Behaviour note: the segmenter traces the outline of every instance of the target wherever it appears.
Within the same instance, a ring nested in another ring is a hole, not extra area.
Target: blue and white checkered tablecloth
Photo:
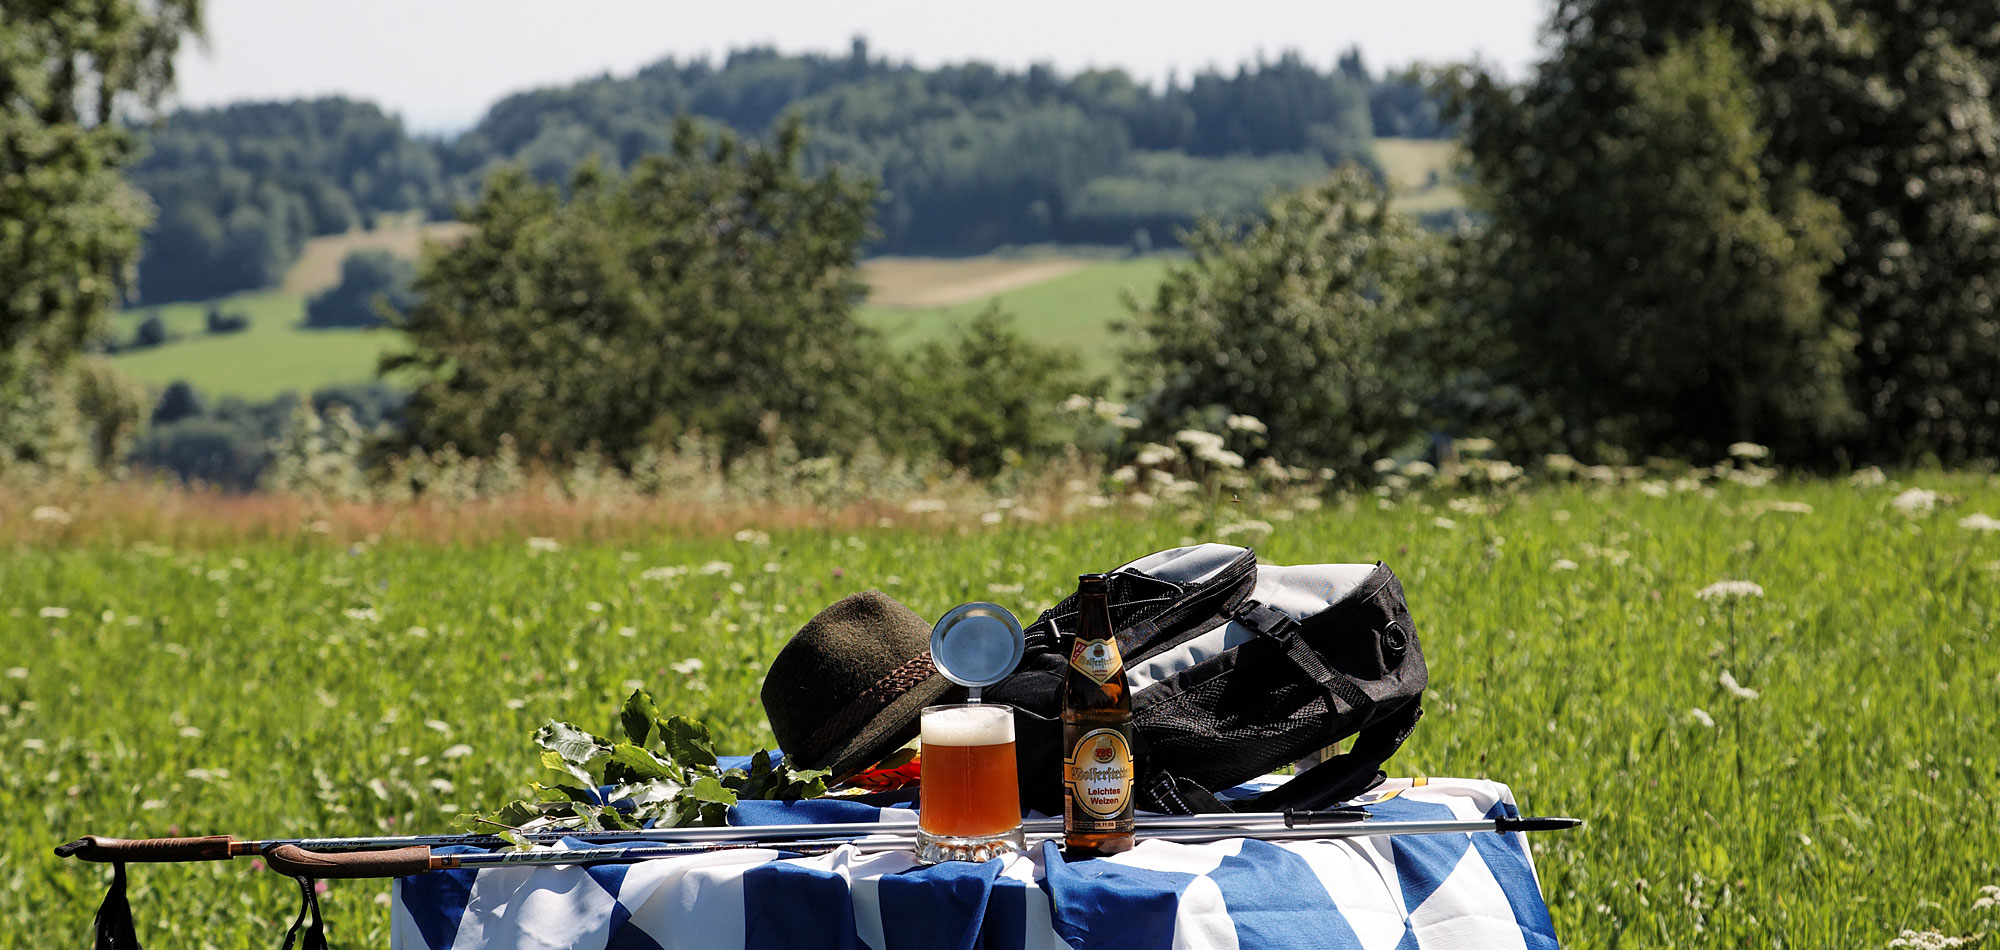
[[[1132,851],[1110,858],[1065,863],[1055,845],[981,864],[918,865],[907,851],[864,855],[849,849],[815,857],[783,859],[770,850],[729,851],[627,865],[440,871],[399,879],[394,889],[392,946],[401,950],[572,948],[583,950],[673,950],[677,948],[769,950],[952,948],[991,950],[1085,948],[1468,948],[1554,948],[1558,946],[1523,834],[1469,834],[1386,836],[1275,843],[1241,838],[1197,846],[1144,840]],[[1383,821],[1492,817],[1516,814],[1511,790],[1496,782],[1458,779],[1392,779],[1358,801]],[[914,811],[811,802],[795,806],[749,802],[731,814],[734,824],[827,821],[830,808],[846,820],[916,821]]]

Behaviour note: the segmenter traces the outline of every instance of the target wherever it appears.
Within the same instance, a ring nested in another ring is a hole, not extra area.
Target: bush
[[[269,463],[271,453],[266,439],[240,421],[214,417],[192,416],[153,428],[140,438],[128,461],[136,467],[168,471],[191,483],[198,482],[232,490],[245,491],[255,488],[260,475]]]
[[[1271,199],[1265,220],[1232,223],[1209,219],[1185,238],[1192,260],[1172,267],[1151,301],[1135,302],[1133,366],[1140,383],[1138,406],[1148,435],[1165,443],[1177,428],[1213,429],[1228,415],[1255,417],[1268,429],[1265,451],[1287,465],[1331,466],[1346,477],[1444,422],[1437,408],[1453,367],[1466,357],[1468,335],[1446,327],[1447,312],[1435,292],[1442,280],[1443,239],[1425,234],[1408,217],[1389,211],[1385,189],[1368,174],[1350,165],[1320,185]]]
[[[146,348],[162,345],[170,339],[170,335],[159,312],[153,312],[143,319],[136,329],[130,347],[135,349]]]
[[[185,381],[175,381],[167,387],[153,409],[150,419],[152,426],[163,426],[194,416],[202,415],[205,407],[197,392]]]
[[[381,250],[352,251],[343,261],[341,281],[337,286],[311,298],[306,305],[305,326],[317,329],[374,327],[384,323],[383,306],[396,313],[406,313],[416,305],[416,298],[411,288],[415,278],[415,267],[408,261]]]
[[[218,307],[211,306],[205,313],[205,328],[207,333],[214,335],[222,335],[239,332],[248,328],[250,321],[248,314],[239,313],[225,313]]]

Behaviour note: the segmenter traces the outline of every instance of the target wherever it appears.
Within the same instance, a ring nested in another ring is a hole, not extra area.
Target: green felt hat
[[[847,596],[821,611],[799,630],[771,663],[761,690],[761,701],[780,747],[794,766],[831,769],[835,783],[875,763],[918,735],[921,708],[941,702],[956,687],[935,668],[928,649],[932,625],[912,610],[877,590]]]

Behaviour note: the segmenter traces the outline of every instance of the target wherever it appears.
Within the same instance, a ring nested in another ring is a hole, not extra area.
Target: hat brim
[[[828,785],[838,783],[875,764],[918,735],[923,707],[944,703],[955,688],[961,690],[941,673],[934,673],[889,703],[851,738],[837,746],[825,757],[826,764],[819,766],[832,771]]]

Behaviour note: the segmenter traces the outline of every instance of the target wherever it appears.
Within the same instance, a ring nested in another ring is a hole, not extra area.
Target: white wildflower
[[[375,622],[381,619],[379,613],[372,607],[364,608],[348,608],[343,610],[343,615],[352,620],[367,622]]]
[[[1564,475],[1573,473],[1579,470],[1581,464],[1574,458],[1566,454],[1557,453],[1544,456],[1542,463],[1545,470],[1552,474]]]
[[[1386,474],[1392,472],[1397,468],[1398,464],[1394,459],[1388,458],[1378,458],[1371,465],[1372,471],[1378,474]]]
[[[603,603],[595,601],[589,601],[584,606],[587,612],[596,613],[602,613],[605,608]]]
[[[1119,468],[1110,473],[1108,478],[1111,483],[1118,485],[1128,484],[1137,478],[1137,470],[1132,466],[1127,465]]]
[[[987,585],[987,592],[994,594],[1021,594],[1024,590],[1026,585],[1019,583],[1009,584],[991,583]]]
[[[1224,445],[1224,438],[1217,434],[1195,429],[1185,429],[1177,432],[1175,436],[1176,441],[1198,451],[1204,447],[1215,449],[1221,449]]]
[[[441,720],[433,719],[426,719],[424,725],[428,728],[446,735],[450,734],[452,730],[450,724]]]
[[[315,520],[309,524],[308,528],[312,533],[326,534],[331,532],[332,527],[329,521],[322,520]]]
[[[729,576],[733,574],[734,568],[732,563],[720,560],[710,560],[699,567],[698,573],[704,576]]]
[[[426,627],[419,625],[412,625],[405,629],[405,635],[412,638],[422,639],[426,638],[430,635],[430,631]]]
[[[1893,948],[1907,947],[1913,950],[1950,950],[1975,944],[1983,939],[1984,934],[1959,937],[1952,937],[1937,931],[1919,931],[1904,929],[1897,938],[1890,940],[1886,946]]]
[[[439,777],[431,779],[427,784],[434,791],[440,794],[447,795],[453,794],[456,790],[455,786],[450,780]]]
[[[179,737],[194,739],[202,738],[204,734],[200,728],[191,725],[182,727],[178,731]]]
[[[1479,456],[1496,451],[1497,445],[1493,439],[1481,437],[1454,440],[1453,447],[1462,456]]]
[[[1887,476],[1879,467],[1871,466],[1854,472],[1849,478],[1850,484],[1859,487],[1877,487],[1887,483]]]
[[[1758,691],[1739,684],[1730,671],[1725,669],[1719,674],[1718,681],[1725,691],[1738,698],[1747,700],[1756,699],[1760,695]]]
[[[1478,498],[1470,496],[1458,496],[1447,501],[1447,507],[1454,512],[1464,515],[1474,516],[1491,514],[1495,509],[1490,505]]]
[[[1575,561],[1565,558],[1560,558],[1552,563],[1552,570],[1557,571],[1573,571],[1578,569],[1578,565]]]
[[[1441,516],[1433,519],[1433,525],[1439,528],[1449,530],[1455,530],[1458,525],[1454,520]]]
[[[441,752],[440,757],[448,760],[462,758],[473,754],[474,748],[468,744],[461,743],[452,745]]]
[[[770,542],[770,535],[766,532],[753,529],[744,529],[735,533],[734,539],[739,542],[746,543],[756,546],[767,546]]]
[[[5,672],[5,677],[9,679],[27,679],[30,674],[29,668],[17,666],[8,668]]]
[[[1253,540],[1261,540],[1274,532],[1274,526],[1266,520],[1249,519],[1220,527],[1216,532],[1218,537],[1225,539],[1241,535]]]
[[[1125,403],[1109,400],[1099,399],[1092,402],[1091,407],[1096,414],[1108,418],[1114,418],[1124,415],[1128,408]]]
[[[1655,480],[1649,480],[1639,484],[1636,490],[1645,495],[1655,498],[1665,498],[1672,492],[1669,486],[1662,482]]]
[[[1715,728],[1715,722],[1711,715],[1698,707],[1690,709],[1689,714],[1692,719],[1704,727],[1711,728]]]
[[[553,538],[545,537],[529,537],[527,541],[527,547],[531,552],[542,553],[554,553],[561,549],[560,543]]]
[[[645,580],[662,582],[671,581],[687,574],[689,569],[684,566],[661,566],[647,569],[640,574],[641,579]]]
[[[1139,428],[1143,423],[1140,418],[1124,415],[1115,416],[1110,419],[1111,424],[1116,428],[1129,430]]]
[[[1727,451],[1732,458],[1751,460],[1759,460],[1769,457],[1770,451],[1768,447],[1750,442],[1736,442],[1728,446]]]
[[[142,810],[155,810],[165,807],[169,803],[164,800],[160,799],[147,799],[142,802],[140,806]]]
[[[1059,407],[1064,412],[1079,412],[1090,409],[1094,403],[1090,397],[1080,394],[1073,394],[1062,402]]]
[[[1134,457],[1135,464],[1142,467],[1156,467],[1173,461],[1178,455],[1177,451],[1169,446],[1149,442],[1141,446]]]
[[[996,525],[1001,523],[1004,516],[1000,511],[989,511],[981,514],[980,521],[983,525]]]
[[[188,770],[184,773],[185,777],[199,781],[219,781],[228,779],[230,774],[226,768],[196,768]]]
[[[46,745],[45,741],[40,738],[27,738],[22,740],[22,747],[32,751],[39,751],[45,749]]]
[[[505,701],[504,706],[509,709],[514,710],[524,709],[527,704],[525,699],[517,698],[510,698]]]
[[[1268,429],[1265,423],[1253,416],[1241,414],[1232,414],[1226,418],[1225,425],[1232,430],[1249,432],[1261,434],[1266,433]]]
[[[906,513],[916,514],[946,511],[947,505],[945,501],[937,499],[914,499],[906,504],[905,509]]]
[[[1156,500],[1154,496],[1145,492],[1136,492],[1126,497],[1127,501],[1135,506],[1143,508],[1150,508],[1155,504]]]
[[[1771,512],[1794,514],[1810,514],[1813,510],[1812,505],[1806,502],[1781,500],[1768,502],[1761,506],[1761,510]]]
[[[39,611],[39,617],[50,619],[60,619],[68,617],[70,613],[69,608],[58,606],[42,606]]]
[[[691,675],[704,669],[705,663],[699,658],[691,657],[669,664],[669,670],[684,675]]]
[[[1906,515],[1913,517],[1929,513],[1937,506],[1939,498],[1938,493],[1932,490],[1917,488],[1911,488],[1897,495],[1891,502],[1892,507]]]
[[[2000,905],[2000,901],[1996,901],[1996,897],[1989,895],[1979,897],[1972,905],[1971,909],[1975,911],[1986,910],[1994,907]]]
[[[1431,464],[1421,460],[1414,460],[1400,466],[1399,473],[1407,478],[1415,479],[1431,477],[1436,474],[1436,468]]]
[[[71,523],[73,517],[69,512],[59,507],[45,505],[34,508],[31,513],[31,519],[36,522],[60,524],[65,525]]]
[[[1969,515],[1961,519],[1957,524],[1962,528],[1980,531],[2000,531],[2000,519],[1996,519],[1982,512]]]
[[[1226,468],[1241,469],[1246,462],[1240,454],[1226,449],[1218,448],[1197,448],[1196,453],[1197,458]]]
[[[1762,586],[1750,581],[1726,580],[1713,583],[1695,592],[1696,598],[1706,600],[1719,599],[1723,600],[1740,597],[1752,597],[1761,598],[1766,595]]]

